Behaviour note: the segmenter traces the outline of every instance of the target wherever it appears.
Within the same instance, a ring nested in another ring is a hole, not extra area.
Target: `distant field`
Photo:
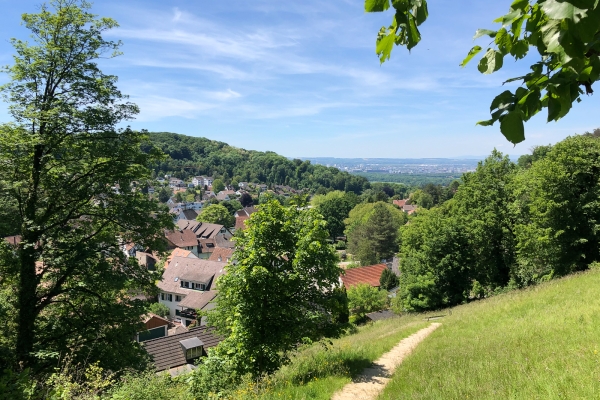
[[[398,369],[379,399],[600,399],[600,286],[600,271],[592,270],[521,291],[517,291],[454,308],[451,316],[441,319],[442,326],[416,348]]]
[[[363,172],[357,172],[352,174],[364,177],[371,182],[398,183],[404,184],[407,186],[421,186],[430,183],[444,185],[444,186],[449,184],[453,181],[459,179],[463,175],[458,173],[450,174],[398,174]]]

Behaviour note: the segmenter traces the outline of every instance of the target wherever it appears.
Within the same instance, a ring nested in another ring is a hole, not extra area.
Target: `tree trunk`
[[[35,263],[35,251],[32,244],[25,242],[27,246],[21,249],[20,258],[20,281],[18,297],[18,309],[19,307],[18,320],[17,342],[16,346],[17,354],[17,360],[21,369],[31,366],[32,362],[31,352],[33,351],[34,339],[35,336],[34,329],[36,313],[36,288],[37,290]],[[26,241],[25,236],[22,240]]]

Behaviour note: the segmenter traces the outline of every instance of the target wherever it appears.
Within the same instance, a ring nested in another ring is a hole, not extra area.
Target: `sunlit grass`
[[[250,399],[330,399],[332,394],[351,381],[351,377],[358,375],[375,360],[388,351],[404,338],[429,325],[421,316],[411,316],[392,319],[378,322],[358,328],[356,333],[333,341],[327,349],[321,344],[315,344],[299,351],[290,364],[284,367],[270,378],[258,384],[250,383],[241,386],[235,394],[235,398]]]
[[[396,371],[392,380],[381,395],[382,399],[600,399],[600,271],[593,270],[586,273],[568,277],[525,290],[513,292],[455,308],[452,315],[440,321],[443,325],[417,347]]]

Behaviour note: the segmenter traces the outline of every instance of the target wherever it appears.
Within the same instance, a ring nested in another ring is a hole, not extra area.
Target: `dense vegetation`
[[[307,189],[315,191],[341,190],[358,194],[371,186],[365,178],[348,174],[336,168],[312,164],[308,161],[303,161],[298,159],[290,160],[273,152],[262,152],[242,149],[230,146],[225,143],[202,138],[162,132],[158,133],[150,132],[149,136],[153,145],[165,152],[169,157],[156,165],[156,176],[168,174],[181,179],[189,179],[194,176],[205,175],[221,178],[223,182],[245,182],[264,183],[268,185],[287,185],[296,189]]]
[[[442,174],[438,173],[426,174],[406,174],[400,173],[396,174],[373,172],[353,172],[353,175],[364,177],[370,182],[376,182],[397,183],[405,185],[409,187],[419,187],[430,183],[442,185],[448,185],[452,182],[460,177],[460,174]]]
[[[589,264],[600,259],[597,222],[600,218],[600,140],[590,134],[567,138],[554,146],[535,153],[535,158],[526,157],[520,167],[495,150],[474,172],[465,174],[453,198],[429,210],[423,210],[408,224],[401,228],[400,268],[402,273],[398,300],[402,309],[410,311],[432,309],[459,304],[474,299],[488,296],[508,288],[522,287],[586,269]]]

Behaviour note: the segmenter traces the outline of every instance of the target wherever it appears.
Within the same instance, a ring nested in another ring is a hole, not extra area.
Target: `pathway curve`
[[[442,324],[433,322],[429,327],[424,328],[399,342],[396,346],[376,360],[371,367],[365,369],[362,374],[354,378],[352,383],[349,383],[333,395],[332,400],[366,400],[375,399],[383,389],[389,381],[391,376],[398,365],[400,365],[404,358],[411,353],[414,348],[430,334]]]

